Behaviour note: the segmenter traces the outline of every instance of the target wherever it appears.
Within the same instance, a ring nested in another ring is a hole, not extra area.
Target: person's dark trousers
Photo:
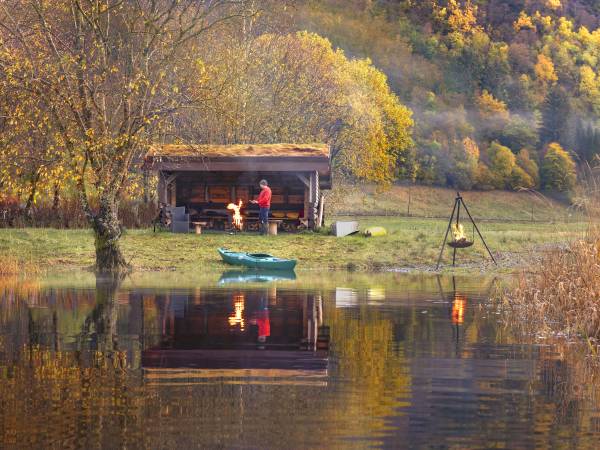
[[[268,224],[269,208],[265,208],[261,207],[259,212],[260,232],[262,234],[267,234],[268,230]]]

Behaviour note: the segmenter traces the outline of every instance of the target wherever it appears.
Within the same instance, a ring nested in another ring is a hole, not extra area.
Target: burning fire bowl
[[[467,241],[466,239],[462,239],[462,240],[455,241],[451,241],[446,244],[450,246],[450,247],[455,248],[465,248],[469,247],[473,245],[473,241]]]

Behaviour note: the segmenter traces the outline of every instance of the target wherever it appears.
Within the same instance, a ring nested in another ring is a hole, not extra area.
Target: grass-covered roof
[[[153,159],[158,157],[165,158],[229,158],[248,157],[252,158],[259,157],[294,157],[329,158],[329,146],[325,144],[293,144],[282,143],[278,144],[247,144],[225,145],[203,145],[175,144],[155,145],[150,148],[145,157]]]

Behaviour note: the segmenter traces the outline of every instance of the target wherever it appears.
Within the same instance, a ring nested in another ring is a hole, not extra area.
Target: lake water
[[[117,283],[97,281],[86,273],[45,279],[0,280],[0,448],[148,448],[152,449],[233,448],[596,448],[600,434],[600,413],[586,367],[569,346],[526,344],[499,322],[499,316],[487,301],[494,279],[397,274],[303,273],[296,275],[229,272],[198,277],[144,274]]]

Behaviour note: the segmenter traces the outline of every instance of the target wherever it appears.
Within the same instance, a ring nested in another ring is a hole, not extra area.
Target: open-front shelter
[[[227,210],[227,204],[243,202],[242,212],[247,229],[258,229],[258,206],[248,203],[260,192],[259,181],[266,178],[272,190],[271,218],[281,220],[282,228],[289,231],[306,228],[314,229],[321,225],[323,201],[322,190],[331,189],[331,168],[329,147],[325,144],[181,145],[152,145],[145,157],[145,169],[158,171],[158,201],[172,206],[185,206],[193,220],[206,222],[209,228],[229,228],[231,219],[231,212]]]

